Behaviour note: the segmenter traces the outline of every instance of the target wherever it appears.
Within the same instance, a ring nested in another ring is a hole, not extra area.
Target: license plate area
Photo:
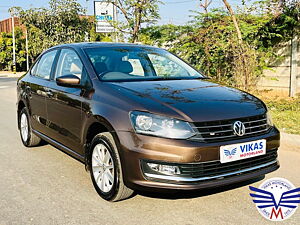
[[[266,142],[265,138],[260,140],[255,141],[240,143],[236,144],[226,145],[220,147],[220,162],[222,163],[226,163],[239,160],[250,158],[266,154]]]

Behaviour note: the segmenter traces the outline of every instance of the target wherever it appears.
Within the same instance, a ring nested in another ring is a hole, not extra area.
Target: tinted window
[[[62,49],[59,58],[57,65],[55,76],[55,78],[66,75],[74,75],[80,78],[82,77],[83,65],[79,57],[76,52],[70,49]]]
[[[32,72],[33,72],[32,75],[42,78],[47,79],[51,78],[50,77],[52,67],[57,51],[58,50],[54,50],[44,54],[40,59],[38,63],[33,67]]]

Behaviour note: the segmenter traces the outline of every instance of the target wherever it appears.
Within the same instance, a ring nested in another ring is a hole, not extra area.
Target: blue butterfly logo
[[[250,196],[253,197],[253,202],[256,204],[258,208],[262,208],[275,207],[277,211],[278,207],[285,207],[294,209],[298,206],[296,204],[300,203],[300,196],[299,191],[300,193],[300,188],[296,188],[282,193],[279,202],[276,202],[273,193],[257,188],[250,186],[249,187],[250,190],[256,192],[255,194],[250,192]]]
[[[232,151],[224,149],[224,153],[227,157],[231,157],[236,154],[237,150],[237,148],[233,148],[235,149],[230,150]]]

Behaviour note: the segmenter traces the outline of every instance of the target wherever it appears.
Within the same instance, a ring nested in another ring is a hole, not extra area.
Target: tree
[[[120,22],[114,26],[121,32],[126,33],[130,35],[130,41],[134,43],[138,40],[139,33],[141,28],[143,24],[149,25],[154,23],[160,18],[159,13],[159,9],[158,4],[161,3],[160,0],[110,0],[117,8],[122,14],[126,22]]]
[[[239,9],[235,15],[240,31],[242,39],[242,44],[240,44],[234,23],[228,9],[218,8],[220,9],[212,8],[208,13],[202,12],[198,12],[189,24],[184,26],[167,25],[157,26],[150,26],[141,30],[141,39],[143,43],[155,45],[166,48],[170,51],[180,56],[190,63],[195,67],[218,82],[248,90],[254,89],[258,79],[262,74],[264,69],[267,69],[270,61],[277,57],[274,50],[276,43],[283,41],[290,40],[292,34],[299,17],[299,8],[290,5],[289,10],[285,9],[279,17],[267,12],[265,8],[269,7],[266,1],[262,2]]]
[[[19,15],[28,32],[29,40],[29,53],[32,60],[33,60],[44,50],[57,44],[77,42],[84,41],[92,28],[93,20],[81,15],[85,14],[85,11],[81,5],[75,0],[50,0],[49,4],[49,8],[34,8],[27,10],[19,10]]]
[[[0,34],[0,70],[10,70],[12,69],[13,61],[13,55],[12,57],[13,48],[12,33],[7,33],[3,32],[1,33]],[[15,30],[16,50],[16,63],[17,69],[18,71],[22,71],[26,69],[26,63],[25,65],[26,59],[25,44],[25,40],[24,35],[21,29],[17,27]]]

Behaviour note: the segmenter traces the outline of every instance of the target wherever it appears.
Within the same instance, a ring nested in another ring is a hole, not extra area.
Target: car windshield
[[[186,79],[194,79],[205,78],[199,72],[177,57],[165,50],[156,48],[144,47],[100,47],[96,48],[88,48],[84,49],[91,61],[98,76],[104,81],[126,81],[143,80]]]

